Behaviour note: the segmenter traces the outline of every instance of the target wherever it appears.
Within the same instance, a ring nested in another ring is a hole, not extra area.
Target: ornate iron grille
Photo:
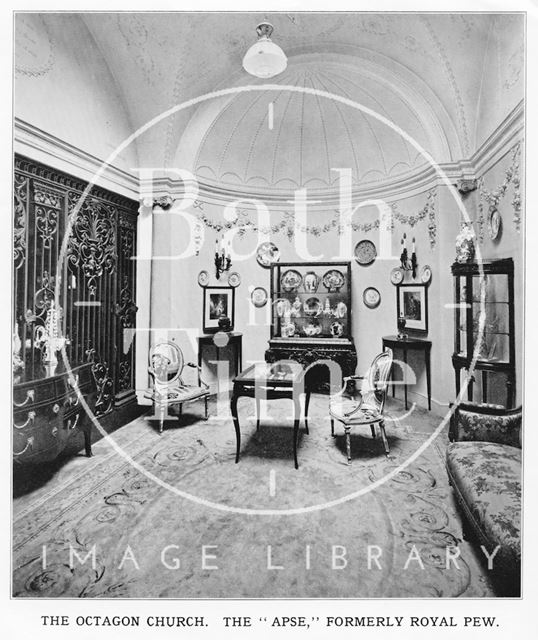
[[[24,365],[24,379],[29,380],[41,376],[41,355],[35,344],[35,327],[44,322],[48,305],[54,299],[59,267],[61,271],[60,304],[63,310],[62,323],[63,334],[70,341],[66,349],[71,366],[91,361],[98,388],[97,413],[102,414],[134,397],[134,340],[124,340],[124,329],[134,329],[136,324],[135,284],[136,276],[136,229],[138,206],[136,202],[94,186],[75,214],[75,209],[88,183],[20,156],[16,156],[14,178],[13,275],[14,325],[14,342],[20,340],[20,358]],[[60,251],[69,221],[71,225],[64,262],[59,266]]]

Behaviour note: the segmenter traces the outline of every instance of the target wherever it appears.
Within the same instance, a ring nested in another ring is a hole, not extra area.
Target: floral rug
[[[132,462],[116,451],[106,439],[94,445],[94,459],[74,458],[39,490],[14,502],[13,545],[13,594],[17,597],[229,598],[293,598],[494,597],[487,571],[473,547],[462,539],[461,523],[444,468],[445,433],[441,434],[412,464],[397,470],[426,441],[438,423],[431,413],[415,411],[406,419],[397,403],[390,404],[387,432],[392,455],[386,459],[380,437],[372,439],[369,428],[358,428],[352,437],[352,463],[348,467],[342,430],[337,428],[337,438],[331,438],[325,396],[314,396],[311,404],[310,435],[301,428],[298,471],[293,467],[291,403],[276,400],[267,404],[267,414],[256,431],[252,400],[240,401],[242,445],[240,462],[235,464],[235,436],[231,419],[201,421],[202,409],[192,404],[181,420],[171,419],[160,437],[153,422],[140,417],[111,436]]]

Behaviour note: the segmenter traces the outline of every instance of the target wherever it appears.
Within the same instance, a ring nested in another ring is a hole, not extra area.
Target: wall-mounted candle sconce
[[[215,243],[215,260],[216,278],[220,280],[220,275],[224,272],[229,271],[232,265],[231,258],[231,244],[229,240],[226,244],[223,237],[219,247],[218,237]]]
[[[402,248],[401,257],[400,255],[401,268],[406,271],[412,271],[412,276],[415,280],[417,269],[418,263],[416,255],[416,245],[414,236],[412,239],[412,247],[411,260],[409,260],[407,246],[407,236],[405,232],[401,241]]]

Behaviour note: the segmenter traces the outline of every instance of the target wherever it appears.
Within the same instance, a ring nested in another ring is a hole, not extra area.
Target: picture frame
[[[227,330],[233,330],[235,321],[235,288],[223,286],[212,286],[203,288],[203,329],[204,333],[213,333],[220,330],[219,319],[223,314],[230,319],[230,325]]]
[[[402,311],[406,321],[406,330],[427,334],[428,330],[428,289],[427,284],[421,283],[408,283],[398,285],[396,289],[397,301],[397,319]]]

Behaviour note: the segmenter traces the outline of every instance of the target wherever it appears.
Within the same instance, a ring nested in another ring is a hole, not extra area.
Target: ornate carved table
[[[339,367],[341,374],[334,385],[340,389],[342,382],[342,377],[356,374],[357,356],[353,339],[316,339],[308,340],[303,338],[297,339],[274,338],[269,341],[269,348],[265,354],[265,360],[271,363],[286,360],[293,360],[299,362],[306,371],[307,385],[313,391],[334,391],[326,378],[324,368],[330,367],[332,361]]]

